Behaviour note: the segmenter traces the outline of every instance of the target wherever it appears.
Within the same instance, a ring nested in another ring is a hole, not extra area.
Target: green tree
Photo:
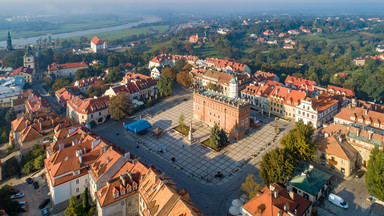
[[[281,184],[285,183],[291,176],[293,172],[295,167],[295,163],[292,155],[288,153],[285,149],[277,148],[265,154],[262,158],[260,165],[260,175],[264,183],[268,185],[274,182]]]
[[[250,198],[254,197],[261,188],[261,185],[256,182],[254,174],[249,174],[246,178],[245,182],[241,185],[241,190]]]
[[[218,149],[220,146],[220,129],[216,123],[212,128],[211,130],[210,137],[210,147],[215,148],[213,149]]]
[[[75,198],[72,194],[69,200],[69,204],[67,208],[65,210],[65,216],[75,216],[79,215],[77,214],[76,205]]]
[[[13,157],[9,159],[5,162],[4,168],[4,172],[8,178],[19,173],[20,171],[20,167],[19,163],[15,157]]]
[[[7,214],[11,216],[16,215],[18,215],[18,213],[20,209],[18,201],[11,200],[9,193],[11,192],[12,188],[12,187],[8,185],[5,185],[1,187],[0,192],[0,209],[6,210],[4,211],[8,213]]]
[[[183,130],[184,127],[184,121],[185,119],[183,113],[182,113],[179,118],[179,124]]]
[[[8,55],[4,57],[3,61],[5,66],[14,68],[15,69],[20,67],[23,66],[23,58],[24,54],[25,54],[23,50],[17,50],[13,51]]]
[[[376,147],[371,151],[370,158],[368,163],[367,170],[365,178],[365,182],[367,186],[369,193],[379,200],[384,201],[384,150],[379,150],[378,146],[374,146]]]
[[[83,195],[82,202],[82,206],[86,213],[87,212],[88,212],[90,207],[89,202],[88,192],[88,188],[85,188]]]
[[[45,157],[44,155],[42,155],[38,156],[38,157],[34,159],[33,164],[34,170],[38,170],[42,169],[44,165],[44,161]]]
[[[167,96],[171,95],[173,93],[174,79],[168,76],[161,76],[157,84],[159,91],[162,95]]]
[[[295,128],[287,133],[281,140],[281,144],[293,157],[297,161],[311,161],[315,156],[314,151],[315,153],[315,145],[312,137],[314,130],[312,126],[304,124],[303,121],[300,121],[295,124]]]
[[[121,81],[124,75],[124,74],[121,70],[121,69],[115,67],[110,69],[109,70],[109,71],[107,75],[105,80],[106,80],[107,83],[115,83]]]
[[[185,60],[181,59],[178,59],[175,63],[175,68],[177,71],[181,71],[186,64],[187,64]]]
[[[165,67],[167,68],[162,69],[161,73],[161,77],[166,76],[170,77],[174,80],[176,80],[176,72],[177,72],[174,68],[170,67]]]
[[[133,111],[134,105],[127,94],[119,93],[117,95],[110,98],[109,101],[108,112],[112,115],[115,120],[119,120],[124,118],[130,115]]]
[[[52,85],[51,89],[54,91],[56,91],[62,88],[70,85],[70,81],[69,80],[64,78],[60,78],[60,79],[55,80],[53,84]]]
[[[29,174],[33,172],[34,170],[34,162],[35,161],[31,160],[29,161],[25,164],[24,165],[21,170],[22,173]]]

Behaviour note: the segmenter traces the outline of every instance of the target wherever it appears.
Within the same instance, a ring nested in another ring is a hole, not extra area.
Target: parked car
[[[34,188],[37,189],[39,188],[39,184],[36,180],[33,184]]]
[[[23,197],[24,195],[24,193],[17,193],[13,195],[12,194],[11,199],[18,199]]]
[[[18,193],[21,191],[13,189],[12,189],[9,194],[9,195],[13,195]]]
[[[42,211],[42,216],[48,216],[49,215],[48,212],[47,208],[43,208]]]
[[[344,201],[344,199],[339,196],[335,195],[337,194],[330,193],[328,197],[328,200],[332,203],[339,207],[347,209],[348,208],[348,204]]]
[[[27,178],[26,181],[26,183],[31,184],[33,183],[33,179],[31,178]]]
[[[19,205],[27,205],[27,201],[19,201]]]
[[[356,172],[355,177],[357,178],[361,178],[365,173],[365,171],[364,170],[360,170]]]
[[[43,200],[43,201],[39,206],[40,209],[43,209],[50,201],[50,199],[47,199]]]

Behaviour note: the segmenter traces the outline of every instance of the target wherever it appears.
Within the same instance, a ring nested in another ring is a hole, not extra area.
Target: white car
[[[347,209],[348,208],[348,204],[339,196],[335,195],[337,194],[330,193],[328,197],[328,200],[332,203],[339,207]]]
[[[24,195],[24,193],[18,193],[13,195],[12,194],[11,199],[15,199],[22,198]]]
[[[19,201],[19,205],[26,205],[27,203],[27,201]]]

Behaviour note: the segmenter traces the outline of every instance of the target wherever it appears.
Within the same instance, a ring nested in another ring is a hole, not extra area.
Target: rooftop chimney
[[[289,196],[293,201],[294,199],[294,193],[291,189],[289,192]]]
[[[359,136],[360,132],[360,131],[357,127],[356,130],[357,136]]]
[[[372,140],[373,131],[368,131],[369,136],[369,140]]]
[[[119,175],[121,182],[124,187],[126,187],[126,180],[124,176],[120,173]]]

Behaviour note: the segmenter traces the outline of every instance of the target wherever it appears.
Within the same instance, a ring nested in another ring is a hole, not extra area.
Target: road
[[[138,157],[140,157],[142,162],[148,165],[153,165],[175,181],[180,189],[184,187],[191,196],[191,200],[199,209],[204,215],[227,215],[230,204],[233,199],[239,198],[240,194],[240,186],[245,181],[246,177],[249,173],[253,173],[255,176],[259,176],[259,172],[258,168],[247,163],[229,182],[219,185],[205,184],[192,178],[179,169],[175,169],[171,163],[164,162],[164,160],[159,157],[155,156],[150,152],[143,148],[137,148],[137,144],[128,142],[123,135],[125,130],[122,126],[123,122],[128,123],[141,118],[138,116],[152,115],[159,111],[171,106],[176,103],[192,97],[191,91],[178,87],[175,92],[174,96],[163,101],[150,108],[143,111],[128,119],[120,121],[110,121],[93,129],[93,131],[99,134],[114,143],[120,146],[124,146],[125,150],[129,151]],[[278,124],[285,125],[288,123],[279,121]],[[260,177],[257,182],[261,183]],[[117,136],[116,133],[122,134]]]

